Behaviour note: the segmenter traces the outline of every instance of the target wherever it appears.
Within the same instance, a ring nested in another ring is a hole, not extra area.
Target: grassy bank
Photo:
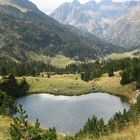
[[[54,75],[49,78],[45,77],[25,77],[26,81],[29,83],[30,87],[29,92],[30,94],[39,93],[48,93],[58,95],[70,95],[68,96],[75,95],[79,95],[92,92],[91,87],[91,83],[85,82],[81,80],[79,75],[68,74],[66,75]],[[16,78],[20,80],[22,78]]]
[[[140,117],[139,120],[137,124],[132,124],[129,126],[127,126],[120,131],[116,132],[117,133],[112,133],[106,136],[101,137],[97,140],[140,140],[140,132],[139,134],[140,126]],[[87,137],[80,140],[96,140],[91,138],[89,138],[91,137]]]
[[[94,81],[93,81],[97,87],[99,91],[101,91],[112,94],[118,96],[125,98],[131,103],[136,94],[136,89],[135,85],[136,85],[134,81],[133,83],[123,86],[120,84],[121,76],[120,78],[119,72],[116,72],[114,77],[108,77],[108,75],[106,74],[101,77],[102,78],[97,79]]]
[[[118,72],[116,72],[114,77],[110,77],[106,74],[101,77],[89,82],[85,82],[80,79],[80,75],[76,74],[76,75],[71,74],[59,75],[54,75],[49,78],[45,77],[25,77],[30,86],[29,92],[30,94],[39,93],[49,93],[62,95],[81,95],[81,94],[94,92],[91,88],[93,84],[97,89],[97,91],[101,91],[107,93],[113,94],[114,95],[121,96],[126,98],[131,102],[136,93],[135,83],[130,84],[123,87],[120,83],[120,77]],[[140,138],[139,132],[138,132],[140,128],[140,122],[136,125],[132,125],[123,129],[123,130],[117,133],[111,134],[107,136],[100,138],[100,140],[132,140],[133,137],[134,139],[135,140],[139,140]],[[12,121],[12,119],[8,117],[4,117],[0,116],[0,140],[8,140],[9,138],[9,131],[10,124]],[[63,140],[64,136],[59,134],[58,136],[58,140]],[[21,77],[16,77],[19,82],[23,78]],[[86,138],[83,140],[90,140],[90,138]]]
[[[137,124],[131,124],[131,125],[126,127],[120,131],[116,133],[113,133],[107,136],[102,137],[98,140],[140,140],[140,132],[139,134],[140,126],[140,118],[139,121]]]
[[[85,94],[93,92],[99,92],[109,93],[114,95],[119,96],[123,99],[126,99],[131,103],[136,94],[135,82],[124,86],[121,85],[120,82],[121,77],[119,76],[119,72],[117,72],[114,77],[108,77],[107,73],[100,78],[94,79],[94,80],[89,82],[85,82],[80,79],[80,75],[76,74],[77,75],[70,74],[58,75],[54,75],[50,77],[52,78],[42,77],[25,77],[26,80],[29,84],[30,85],[29,94],[44,93],[48,93],[56,95],[64,95],[68,96],[79,95]],[[94,84],[95,90],[92,90],[92,87]],[[20,81],[21,77],[16,78]]]
[[[13,121],[12,118],[5,116],[0,116],[0,140],[9,140],[10,139],[10,135],[9,131],[10,125],[12,122]],[[65,135],[61,133],[58,133],[57,136],[57,140],[63,140]]]
[[[116,72],[114,77],[108,77],[108,75],[106,74],[99,78],[97,78],[92,81],[88,82],[82,81],[79,74],[69,74],[57,75],[53,75],[49,78],[45,77],[36,77],[26,76],[24,77],[29,85],[30,86],[29,90],[29,94],[46,93],[57,95],[62,95],[69,96],[86,94],[90,93],[99,92],[109,93],[114,95],[119,96],[123,99],[127,99],[130,103],[132,102],[136,95],[136,83],[134,82],[130,84],[123,86],[120,83],[121,78],[119,74],[119,72]],[[19,83],[23,77],[22,77],[16,77]],[[0,77],[0,82],[4,81],[1,78]],[[93,89],[94,86],[94,91]]]
[[[140,140],[140,132],[139,134],[140,126],[140,118],[137,124],[131,124],[131,125],[126,127],[120,131],[116,132],[118,133],[113,133],[109,135],[102,137],[99,139],[97,140]],[[6,117],[0,116],[0,140],[6,140],[10,139],[9,131],[10,123],[12,123],[12,119],[8,117]],[[62,140],[64,139],[64,135],[62,134],[58,134],[58,140]],[[81,140],[92,140],[94,139],[88,138],[84,138]]]

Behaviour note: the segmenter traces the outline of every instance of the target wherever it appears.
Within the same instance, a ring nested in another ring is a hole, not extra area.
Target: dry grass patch
[[[140,119],[139,117],[139,122],[136,124],[132,124],[129,126],[127,126],[123,129],[122,130],[115,133],[112,133],[106,136],[103,136],[98,139],[98,140],[140,140],[140,132],[139,134],[140,128]],[[97,139],[93,139],[87,136],[88,137],[86,137],[80,140],[97,140]]]
[[[12,121],[12,119],[8,117],[0,116],[0,140],[8,140],[10,137],[9,130],[10,124]]]
[[[56,56],[50,59],[51,60],[51,64],[55,66],[60,68],[64,68],[68,65],[76,62],[75,60],[68,57],[66,57],[62,55],[56,55]]]
[[[129,57],[133,57],[132,53],[131,52],[127,52],[125,53],[119,53],[121,54],[117,53],[111,53],[113,54],[106,56],[110,59],[123,59]]]
[[[12,118],[4,116],[0,116],[0,140],[10,140],[10,136],[9,131],[10,125],[12,122]],[[61,133],[57,133],[57,140],[63,140],[65,135]],[[30,123],[33,125],[33,124],[31,121]]]
[[[115,95],[123,96],[127,97],[130,102],[131,102],[131,100],[136,94],[136,90],[135,83],[133,83],[123,86],[120,84],[121,76],[120,78],[119,72],[117,72],[114,77],[108,77],[108,75],[106,74],[104,75],[100,78],[94,81],[95,84],[99,90],[100,91],[106,92],[107,93],[111,93]]]
[[[140,130],[140,123],[139,121],[137,125],[132,125],[128,127],[125,127],[122,131],[112,134],[111,134],[108,136],[100,138],[99,140],[140,140],[140,132],[139,134]]]

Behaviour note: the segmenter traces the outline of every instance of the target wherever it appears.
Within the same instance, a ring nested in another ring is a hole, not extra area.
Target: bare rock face
[[[82,31],[91,33],[102,39],[105,39],[117,45],[125,46],[126,47],[130,47],[138,45],[140,45],[139,40],[139,35],[138,37],[139,32],[136,28],[140,27],[139,22],[139,8],[140,10],[139,4],[140,2],[135,1],[119,2],[115,2],[111,0],[103,0],[97,4],[95,0],[91,0],[85,4],[81,4],[76,0],[71,3],[67,3],[69,2],[63,4],[50,14],[51,18],[52,17],[61,23],[65,24],[69,24],[74,26],[81,30]]]
[[[110,40],[110,42],[112,42],[121,46],[128,47],[135,47],[140,46],[140,2],[132,2],[127,10],[122,16],[115,20],[111,27],[106,31],[104,33],[104,37],[106,40]]]

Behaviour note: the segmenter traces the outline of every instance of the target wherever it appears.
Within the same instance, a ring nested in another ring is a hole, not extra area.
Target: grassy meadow
[[[124,53],[113,53],[107,56],[107,58],[112,59],[122,59],[130,57],[130,58],[134,56],[133,55],[132,52],[126,52]]]
[[[135,82],[132,83],[124,86],[123,87],[120,83],[121,76],[120,78],[119,72],[116,72],[114,77],[108,77],[108,75],[106,74],[99,78],[97,78],[92,81],[88,82],[82,81],[79,74],[69,74],[57,75],[53,75],[49,78],[46,77],[48,76],[42,77],[34,77],[28,76],[30,77],[24,77],[29,85],[30,85],[29,92],[29,94],[40,93],[47,93],[59,95],[68,95],[68,96],[85,94],[95,92],[103,92],[113,94],[119,96],[125,97],[131,103],[136,94],[136,91]],[[17,78],[19,82],[22,78],[20,77],[17,77]],[[95,90],[92,90],[92,86],[96,87],[95,88]]]
[[[130,84],[123,87],[120,83],[120,79],[119,72],[116,72],[114,77],[108,77],[107,73],[100,78],[94,79],[93,81],[87,82],[82,81],[79,74],[75,74],[53,75],[49,78],[46,77],[48,76],[42,77],[34,77],[28,76],[30,77],[24,77],[27,81],[30,86],[29,92],[30,94],[39,93],[49,93],[56,94],[61,95],[59,94],[68,95],[81,95],[81,94],[94,92],[101,91],[103,92],[121,96],[125,96],[131,103],[132,100],[135,96],[136,92],[135,83]],[[140,138],[139,129],[140,131],[140,123],[136,124],[138,125],[132,125],[125,128],[121,131],[117,133],[111,134],[108,136],[102,137],[98,140],[139,140]],[[9,127],[12,120],[11,118],[7,117],[0,116],[0,140],[8,140],[9,138]],[[64,135],[62,134],[58,134],[58,140],[62,140],[64,139]],[[97,91],[92,91],[92,85],[94,85],[95,86]],[[23,77],[16,77],[19,83]],[[82,140],[91,140],[90,138],[86,138]],[[0,79],[2,79],[1,76]]]
[[[76,61],[68,57],[66,57],[62,55],[56,55],[56,56],[50,59],[51,60],[51,64],[59,68],[64,68],[68,65],[76,62]]]
[[[29,52],[27,54],[30,59],[31,57],[31,60],[36,61],[43,61],[44,63],[49,62],[51,62],[52,65],[57,67],[60,68],[65,68],[66,66],[66,65],[77,62],[73,59],[68,57],[66,57],[63,55],[56,55],[55,57],[51,57],[42,55],[39,55]]]
[[[90,82],[85,82],[81,80],[79,75],[68,74],[64,75],[66,74],[62,75],[53,75],[49,78],[45,77],[25,77],[26,80],[30,86],[29,92],[30,94],[39,93],[50,93],[60,95],[79,95],[92,92],[91,87],[92,87]],[[16,78],[19,80],[22,78]]]

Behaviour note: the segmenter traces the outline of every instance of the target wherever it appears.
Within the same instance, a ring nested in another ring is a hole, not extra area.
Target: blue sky
[[[60,5],[65,2],[71,2],[74,0],[29,0],[34,3],[38,6],[39,9],[48,14],[54,10]],[[80,3],[85,3],[90,0],[79,0]],[[127,1],[125,0],[113,0],[116,1]],[[101,0],[96,0],[98,2]]]

